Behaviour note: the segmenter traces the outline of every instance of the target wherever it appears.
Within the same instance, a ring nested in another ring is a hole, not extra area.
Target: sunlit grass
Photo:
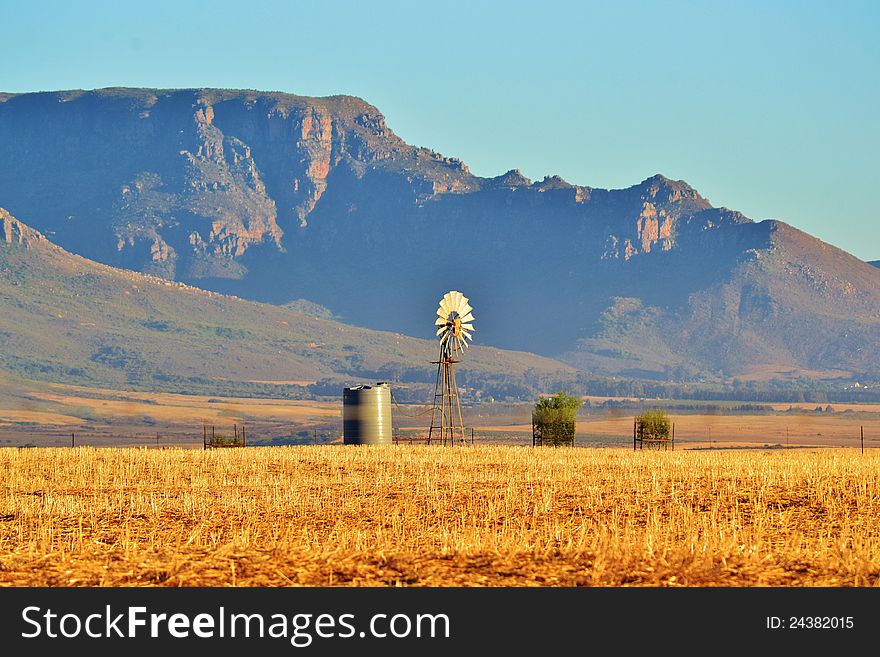
[[[0,451],[0,583],[10,585],[287,585],[291,584],[452,585],[872,585],[880,583],[880,454],[852,450],[635,452],[621,449],[478,447],[471,448],[306,446],[205,451],[125,449],[9,449]]]

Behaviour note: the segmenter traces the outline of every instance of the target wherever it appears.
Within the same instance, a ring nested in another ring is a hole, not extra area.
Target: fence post
[[[861,454],[864,454],[864,427],[862,426],[860,427],[861,447]]]
[[[71,447],[75,447],[75,433],[72,433],[71,436]]]

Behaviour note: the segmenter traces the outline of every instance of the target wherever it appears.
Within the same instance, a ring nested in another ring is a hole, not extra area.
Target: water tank
[[[362,385],[343,389],[343,431],[345,444],[392,444],[391,391],[388,383],[380,382],[374,386]]]

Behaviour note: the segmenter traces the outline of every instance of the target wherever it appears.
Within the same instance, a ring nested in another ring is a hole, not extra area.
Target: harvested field
[[[126,449],[3,449],[0,459],[0,585],[165,585],[440,585],[855,586],[880,584],[880,452],[845,449],[802,450],[637,452],[611,448],[532,449],[498,446],[466,448],[305,446],[206,451]]]

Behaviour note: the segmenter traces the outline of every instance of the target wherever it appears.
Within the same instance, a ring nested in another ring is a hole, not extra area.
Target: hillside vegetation
[[[265,381],[298,382],[303,386],[330,378],[335,395],[343,380],[384,379],[407,382],[434,382],[436,342],[353,327],[292,309],[248,301],[133,272],[106,267],[65,251],[0,209],[0,340],[0,370],[23,378],[137,389],[164,390],[269,394]],[[476,346],[468,351],[466,364],[460,367],[463,384],[487,389],[512,383],[534,386],[571,377],[572,369],[560,363],[532,355]],[[435,317],[428,313],[423,320],[430,325]]]

